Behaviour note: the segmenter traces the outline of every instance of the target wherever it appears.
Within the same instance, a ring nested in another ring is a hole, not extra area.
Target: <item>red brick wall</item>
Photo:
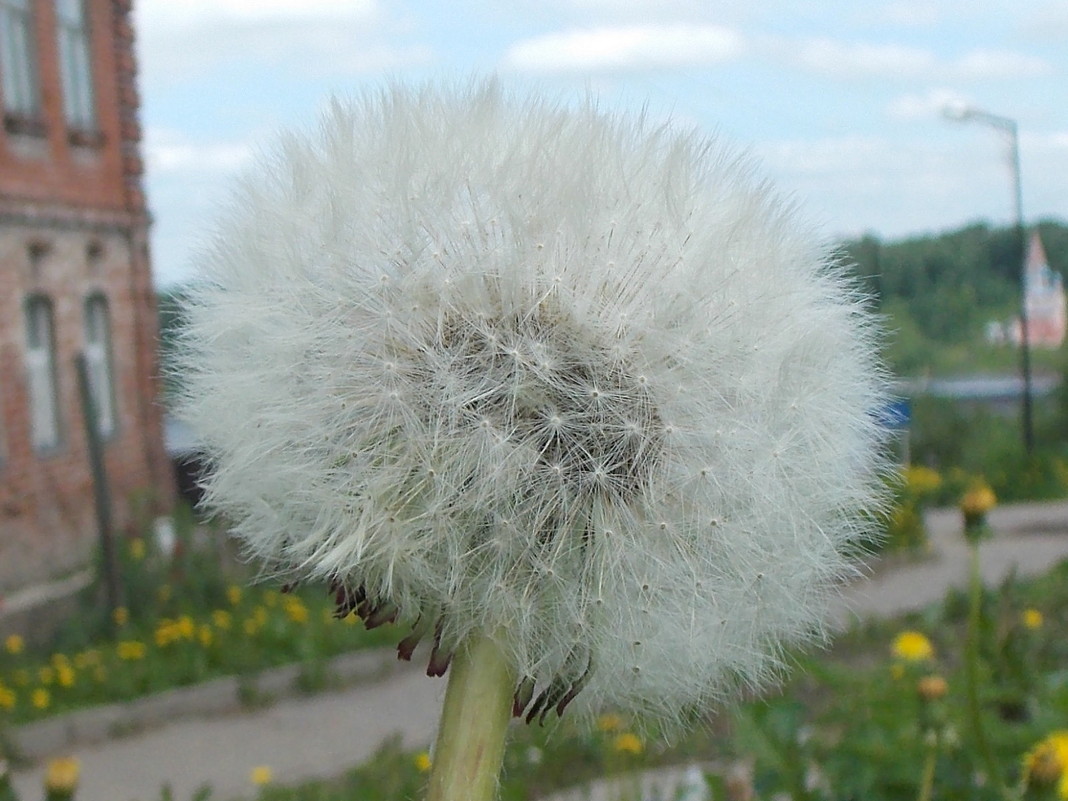
[[[64,125],[52,0],[34,2],[45,136],[32,136],[0,129],[0,594],[28,581],[55,575],[85,563],[95,536],[92,488],[73,359],[85,346],[85,299],[101,293],[108,301],[117,428],[106,444],[105,462],[119,530],[133,530],[146,524],[149,515],[170,507],[174,482],[162,443],[156,356],[156,308],[150,273],[137,116],[137,97],[129,0],[87,0],[99,137],[90,145],[72,142]],[[25,356],[26,337],[25,302],[30,295],[46,296],[52,303],[61,432],[61,445],[48,453],[37,453],[31,443]]]
[[[126,9],[130,3],[111,0],[86,0],[86,11],[92,38],[90,57],[94,70],[94,88],[101,145],[88,147],[71,144],[64,120],[62,93],[56,39],[55,5],[53,0],[37,0],[33,3],[38,69],[45,137],[15,135],[0,129],[0,197],[16,197],[48,204],[69,204],[119,210],[127,208],[124,174],[122,139],[122,100],[137,102],[133,65],[132,39]],[[127,31],[126,42],[119,40],[119,31]],[[128,68],[120,77],[120,61]]]

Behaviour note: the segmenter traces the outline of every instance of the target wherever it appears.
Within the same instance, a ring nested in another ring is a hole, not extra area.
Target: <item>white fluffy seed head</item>
[[[883,399],[872,322],[824,246],[735,156],[713,141],[597,111],[511,96],[491,82],[466,89],[398,88],[329,107],[317,133],[290,136],[244,177],[218,227],[194,295],[183,366],[186,385],[180,411],[199,433],[209,462],[207,505],[230,518],[249,552],[279,574],[324,579],[424,627],[432,620],[443,652],[473,632],[493,633],[526,682],[547,693],[546,708],[581,687],[574,705],[590,711],[606,706],[671,718],[690,706],[723,700],[737,685],[758,686],[777,673],[782,648],[820,634],[821,620],[878,497],[880,430],[871,413]]]

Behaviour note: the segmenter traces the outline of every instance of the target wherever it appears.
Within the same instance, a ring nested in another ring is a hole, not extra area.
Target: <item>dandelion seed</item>
[[[413,628],[400,647],[405,658],[423,638],[432,641],[429,673],[441,675],[459,645],[475,635],[492,637],[518,677],[514,711],[531,719],[572,703],[591,714],[604,707],[678,720],[687,708],[724,699],[739,685],[760,685],[780,673],[782,647],[820,636],[828,602],[853,568],[848,556],[868,533],[865,514],[880,494],[879,426],[871,412],[884,397],[870,318],[826,247],[721,144],[598,111],[510,97],[493,83],[462,91],[394,88],[377,97],[333,104],[316,136],[290,138],[284,151],[245,176],[206,256],[204,280],[192,292],[181,414],[200,435],[209,463],[205,505],[231,519],[248,552],[283,582],[310,577],[330,584],[342,619],[397,620]],[[632,671],[634,641],[643,642],[641,671]],[[732,609],[729,625],[693,626],[692,620],[718,621]],[[801,396],[804,407],[787,415],[788,402]]]

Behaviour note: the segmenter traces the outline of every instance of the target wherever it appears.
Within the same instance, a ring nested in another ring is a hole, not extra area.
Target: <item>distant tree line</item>
[[[992,320],[1008,320],[1017,315],[1021,296],[1022,253],[1014,227],[993,227],[978,223],[954,231],[884,243],[872,235],[844,243],[843,250],[892,332],[889,358],[898,372],[911,373],[933,368],[938,372],[940,352],[959,345],[969,349],[983,340],[985,325]],[[1068,274],[1068,225],[1053,220],[1037,224],[1051,268],[1063,275]],[[1033,229],[1024,231],[1024,249]]]

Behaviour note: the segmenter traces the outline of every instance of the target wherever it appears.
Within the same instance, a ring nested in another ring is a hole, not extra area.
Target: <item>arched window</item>
[[[57,28],[57,41],[61,70],[65,118],[71,131],[82,133],[95,131],[97,122],[94,98],[92,65],[90,59],[90,40],[84,0],[56,0]]]
[[[26,302],[25,308],[26,324],[26,363],[30,409],[31,439],[35,450],[46,451],[59,447],[61,434],[56,374],[56,361],[52,303],[44,296],[31,296]]]
[[[85,301],[85,342],[84,353],[88,377],[89,388],[97,418],[98,431],[102,438],[107,438],[115,432],[116,425],[111,348],[110,323],[107,300],[103,295],[94,294]]]

